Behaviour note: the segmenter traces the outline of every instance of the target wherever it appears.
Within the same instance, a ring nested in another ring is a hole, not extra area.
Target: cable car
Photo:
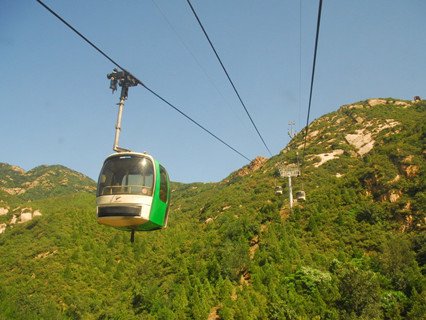
[[[301,202],[306,201],[306,196],[305,191],[297,191],[296,194],[296,198],[298,202]]]
[[[164,167],[156,160],[151,156],[145,153],[129,152],[116,153],[111,155],[105,160],[99,176],[96,198],[97,206],[97,219],[99,223],[132,232],[131,239],[133,243],[135,231],[150,231],[167,227],[170,196],[170,186],[169,177]]]
[[[276,186],[275,189],[275,195],[282,195],[283,193],[282,186]]]

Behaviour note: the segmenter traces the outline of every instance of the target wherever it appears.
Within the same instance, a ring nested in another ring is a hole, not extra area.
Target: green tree
[[[353,316],[360,317],[364,319],[379,319],[383,317],[380,306],[380,288],[377,276],[372,271],[365,271],[353,266],[349,266],[347,270],[341,276],[339,288],[340,294],[340,298],[337,302],[337,304],[344,312],[344,316],[353,317]]]

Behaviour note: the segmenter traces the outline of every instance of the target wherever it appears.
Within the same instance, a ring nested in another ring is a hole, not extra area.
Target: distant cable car
[[[298,202],[301,202],[306,201],[306,196],[305,191],[297,191],[296,194],[296,198]]]
[[[275,189],[275,195],[282,195],[283,193],[282,186],[276,186]]]
[[[132,152],[120,152],[109,156],[105,161],[100,173],[97,188],[96,200],[97,204],[97,218],[99,223],[132,232],[132,243],[134,239],[134,231],[149,231],[163,228],[167,226],[168,218],[168,212],[170,197],[170,184],[168,174],[164,167],[160,165],[158,161],[148,154]]]

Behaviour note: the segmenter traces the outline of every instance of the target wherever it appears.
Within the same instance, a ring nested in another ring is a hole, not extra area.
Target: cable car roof
[[[146,157],[152,159],[154,159],[154,157],[147,153],[146,152],[142,153],[138,152],[129,151],[127,152],[122,152],[110,154],[106,159],[107,159],[118,157],[129,156]]]

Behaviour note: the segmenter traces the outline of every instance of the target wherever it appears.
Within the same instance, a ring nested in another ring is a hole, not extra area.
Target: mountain
[[[6,228],[17,223],[24,223],[31,220],[35,217],[42,215],[42,211],[32,205],[32,201],[64,195],[71,195],[82,191],[93,193],[96,189],[96,185],[93,180],[82,174],[60,165],[53,165],[49,166],[45,165],[39,166],[27,172],[20,167],[11,165],[4,163],[0,163],[0,234],[5,232]],[[9,215],[8,214],[12,215],[8,223],[3,216]]]
[[[75,192],[49,196],[45,191],[30,196],[30,189],[20,195],[0,194],[0,207],[11,209],[0,216],[0,222],[8,227],[0,236],[0,318],[9,319],[422,319],[426,316],[425,263],[425,213],[426,209],[425,174],[426,101],[413,102],[388,98],[362,101],[344,106],[312,122],[305,140],[305,131],[299,132],[279,154],[269,159],[258,158],[218,183],[172,183],[172,201],[168,229],[137,234],[135,243],[130,245],[128,233],[96,224],[94,194],[83,186]],[[288,179],[280,177],[280,168],[301,163],[302,176],[292,178],[293,192],[305,190],[307,201],[297,201],[290,209]],[[29,181],[22,178],[22,172],[9,166],[0,175],[2,182],[2,188],[21,188]],[[43,214],[25,222],[10,224],[14,216],[13,208],[27,206],[29,202]],[[48,175],[45,181],[54,190],[61,187],[56,175]],[[280,185],[284,195],[275,195],[274,188]]]
[[[0,192],[4,197],[15,198],[23,200],[33,200],[68,194],[83,191],[92,192],[96,190],[96,185],[93,180],[82,174],[60,165],[53,165],[49,166],[45,165],[39,166],[27,172],[20,167],[11,165],[4,163],[0,163]]]

